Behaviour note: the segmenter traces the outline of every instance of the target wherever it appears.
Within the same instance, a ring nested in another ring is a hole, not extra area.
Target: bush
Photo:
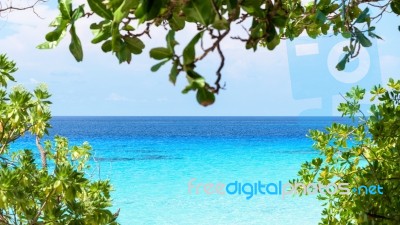
[[[14,80],[12,75],[17,69],[15,63],[7,59],[6,55],[0,55],[0,167],[0,224],[91,224],[95,225],[102,224],[117,224],[116,220],[118,213],[113,214],[109,209],[111,202],[110,192],[112,189],[109,180],[102,180],[92,181],[84,176],[89,167],[87,163],[90,156],[91,147],[86,143],[81,146],[70,147],[66,138],[56,136],[53,144],[48,140],[43,148],[39,140],[47,133],[51,116],[49,109],[51,103],[48,99],[50,95],[44,85],[40,85],[31,93],[19,85],[8,94],[7,89],[7,83]],[[32,150],[24,150],[11,153],[8,145],[28,132],[36,137],[36,142],[41,158],[41,167],[37,164]]]
[[[353,121],[345,124],[334,123],[324,131],[311,130],[309,136],[314,142],[313,147],[321,153],[322,157],[315,158],[310,162],[306,162],[302,165],[297,182],[308,184],[315,182],[319,182],[324,185],[331,183],[348,183],[349,194],[327,193],[318,195],[318,199],[324,202],[325,208],[322,213],[322,224],[400,224],[400,141],[400,82],[390,78],[387,89],[379,85],[372,88],[371,93],[371,99],[370,116],[365,116],[360,109],[360,101],[364,99],[365,91],[357,86],[345,95],[346,102],[339,105],[338,109],[343,115],[350,117]],[[383,188],[382,194],[372,192],[368,193],[364,188],[358,188],[363,185],[369,187],[378,185]]]

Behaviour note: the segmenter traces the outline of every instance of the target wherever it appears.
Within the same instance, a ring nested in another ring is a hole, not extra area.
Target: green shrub
[[[338,110],[345,116],[352,118],[353,123],[340,124],[334,123],[324,131],[311,130],[309,136],[314,142],[313,147],[321,153],[322,157],[316,158],[309,162],[305,162],[302,166],[297,181],[307,184],[318,182],[324,185],[331,183],[347,183],[351,191],[347,194],[319,194],[318,198],[323,202],[325,207],[322,213],[322,224],[400,224],[400,138],[400,81],[389,80],[387,89],[379,85],[372,88],[370,102],[372,103],[369,116],[364,115],[360,109],[360,101],[364,99],[365,90],[358,87],[354,88],[344,96],[346,102],[339,105]],[[365,191],[352,190],[362,185],[368,186],[379,185],[383,188],[383,194],[372,194]]]
[[[117,224],[116,220],[118,213],[114,214],[108,209],[111,205],[110,191],[112,190],[110,182],[106,180],[100,180],[92,181],[84,176],[89,167],[87,163],[90,156],[91,147],[86,143],[81,146],[70,147],[66,138],[56,136],[53,144],[48,140],[43,148],[40,142],[41,138],[47,133],[51,116],[49,109],[51,103],[48,99],[50,95],[44,85],[40,85],[31,93],[19,85],[8,92],[7,83],[14,80],[12,75],[17,69],[15,63],[7,59],[6,55],[0,55],[0,171],[0,224],[91,224],[95,225],[104,224]],[[23,150],[15,152],[9,152],[10,144],[28,132],[36,136],[36,144],[40,153],[41,161],[41,166],[36,163],[32,150]]]

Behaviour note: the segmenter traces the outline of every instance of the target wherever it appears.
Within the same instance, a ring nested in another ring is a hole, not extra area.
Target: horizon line
[[[260,115],[232,115],[206,115],[202,116],[198,115],[177,115],[175,116],[167,115],[120,115],[56,115],[51,117],[58,117],[342,117],[344,116],[336,115],[299,115],[295,116],[283,115],[264,115],[266,116]],[[348,117],[343,117],[346,118]]]

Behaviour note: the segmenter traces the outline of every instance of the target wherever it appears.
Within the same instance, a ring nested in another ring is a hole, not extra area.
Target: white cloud
[[[164,97],[160,97],[162,98],[157,98],[157,102],[168,102],[168,98]]]
[[[118,102],[125,101],[129,101],[129,99],[124,96],[122,96],[116,93],[112,93],[104,100]]]
[[[39,84],[40,82],[33,78],[31,78],[29,79],[32,84]]]

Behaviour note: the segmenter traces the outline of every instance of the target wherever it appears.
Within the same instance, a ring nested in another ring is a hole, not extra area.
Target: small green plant
[[[380,185],[383,189],[383,194],[373,195],[363,192],[356,192],[352,191],[347,195],[342,195],[338,193],[318,195],[318,199],[322,201],[325,207],[322,213],[322,224],[400,224],[400,142],[400,82],[390,79],[386,89],[380,85],[373,87],[370,92],[372,96],[370,100],[372,103],[369,116],[365,116],[360,109],[360,102],[365,96],[365,90],[358,87],[354,88],[345,95],[346,102],[339,105],[338,109],[343,115],[350,117],[353,121],[345,124],[334,123],[324,131],[312,130],[308,135],[314,142],[313,147],[321,153],[322,157],[315,158],[310,162],[305,162],[301,167],[298,181],[308,184],[315,182],[319,182],[325,185],[329,183],[348,183],[352,187]]]
[[[50,95],[44,85],[40,85],[31,93],[19,85],[8,94],[7,83],[14,80],[12,73],[17,71],[16,64],[8,59],[5,55],[0,55],[0,179],[0,224],[27,224],[31,225],[38,224],[117,224],[116,220],[118,213],[114,214],[108,209],[111,205],[110,192],[112,188],[109,180],[100,180],[92,181],[85,177],[85,172],[90,167],[87,163],[90,156],[91,147],[86,143],[81,146],[70,147],[66,138],[56,136],[54,143],[46,140],[44,148],[39,141],[47,132],[51,115],[49,109],[51,103],[48,99]],[[36,136],[36,144],[39,150],[41,159],[41,167],[36,162],[32,150],[24,150],[13,152],[8,151],[10,144],[28,132]]]

